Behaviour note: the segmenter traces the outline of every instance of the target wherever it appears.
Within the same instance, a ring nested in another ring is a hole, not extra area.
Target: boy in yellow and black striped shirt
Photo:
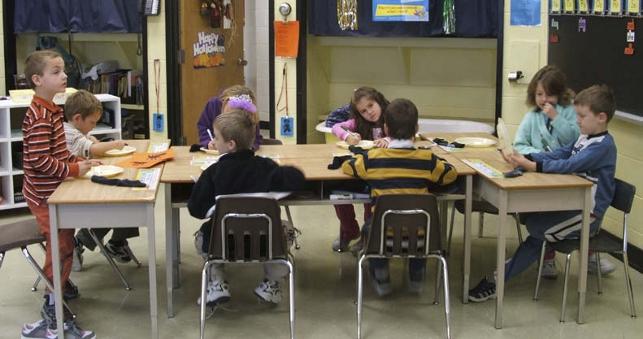
[[[347,174],[367,181],[371,189],[371,197],[376,198],[381,195],[398,194],[429,194],[429,184],[445,185],[455,181],[457,177],[456,171],[450,164],[436,156],[430,149],[416,149],[414,145],[414,137],[418,128],[418,114],[417,107],[408,99],[395,99],[389,104],[384,113],[384,124],[385,134],[392,138],[387,148],[378,148],[357,154],[342,164],[342,171]],[[387,259],[369,259],[369,270],[373,284],[378,295],[383,296],[391,293],[391,289]],[[425,267],[425,259],[409,259],[409,291],[417,293],[421,292],[424,283]]]

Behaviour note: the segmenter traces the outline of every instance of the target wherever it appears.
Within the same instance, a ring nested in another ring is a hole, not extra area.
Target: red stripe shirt
[[[39,97],[34,96],[30,106],[27,111],[22,125],[23,139],[23,163],[24,175],[23,192],[24,196],[29,202],[38,205],[46,201],[65,178],[79,175],[79,167],[77,163],[77,157],[71,155],[67,148],[63,125],[63,110],[53,103]]]

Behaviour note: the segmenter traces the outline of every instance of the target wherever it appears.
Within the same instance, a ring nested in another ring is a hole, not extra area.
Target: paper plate
[[[99,166],[95,166],[90,169],[85,175],[86,178],[91,178],[91,176],[95,175],[107,177],[111,177],[123,173],[124,169],[121,167],[116,166],[112,165],[101,165]]]
[[[112,149],[105,152],[105,155],[110,156],[120,156],[130,154],[136,151],[136,148],[132,146],[126,145],[121,149]]]
[[[361,140],[358,144],[354,145],[363,149],[369,149],[374,147],[375,146],[373,141],[369,140]],[[337,146],[344,149],[348,149],[349,148],[349,144],[348,144],[344,141],[340,141],[336,143]]]
[[[488,147],[492,146],[496,144],[496,141],[492,139],[485,138],[479,137],[462,137],[454,140],[454,141],[465,145],[469,147]]]
[[[199,149],[201,150],[201,151],[206,153],[209,154],[215,155],[219,155],[219,151],[217,150],[211,150],[203,147]]]

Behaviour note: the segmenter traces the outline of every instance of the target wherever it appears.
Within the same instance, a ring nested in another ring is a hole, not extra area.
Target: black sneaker
[[[96,244],[89,232],[88,229],[82,229],[77,232],[76,237],[77,242],[81,245],[87,248],[91,251],[94,251]]]
[[[117,261],[121,263],[127,263],[131,261],[131,258],[129,254],[131,250],[129,249],[127,241],[123,241],[122,243],[115,243],[110,240],[105,246],[105,248],[108,254]]]
[[[496,284],[490,281],[485,277],[479,282],[477,286],[472,289],[468,291],[468,300],[475,302],[481,302],[485,301],[489,299],[496,299]]]
[[[47,321],[49,325],[56,323],[55,304],[49,302],[49,298],[54,296],[48,294],[44,296],[45,301],[41,310],[41,315],[43,319]],[[73,316],[67,308],[63,306],[64,316],[64,321],[68,321],[73,320]]]
[[[66,300],[70,300],[75,299],[79,297],[79,292],[77,286],[73,285],[69,282],[67,282],[64,287],[63,290],[63,298]]]

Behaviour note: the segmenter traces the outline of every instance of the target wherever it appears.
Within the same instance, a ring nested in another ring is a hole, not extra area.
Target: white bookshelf
[[[21,168],[14,166],[14,162],[12,149],[16,149],[22,151],[22,134],[21,127],[23,119],[29,103],[17,103],[10,100],[0,100],[0,194],[3,198],[0,204],[0,210],[4,210],[18,208],[27,206],[25,202],[20,202],[16,203],[14,199],[14,193],[21,192],[22,178],[24,173]],[[121,107],[120,98],[109,94],[96,94],[97,99],[102,102],[104,108],[114,112],[113,119],[109,125],[99,124],[90,134],[95,136],[99,139],[107,137],[115,139],[121,139]]]

